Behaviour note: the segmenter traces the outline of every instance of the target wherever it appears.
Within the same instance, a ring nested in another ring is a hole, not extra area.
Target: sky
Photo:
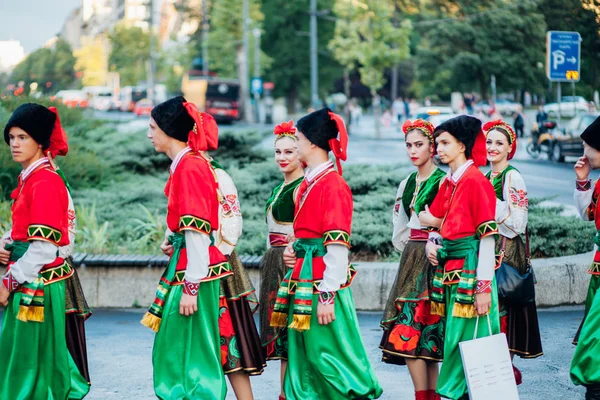
[[[42,46],[48,40],[57,34],[61,29],[66,19],[70,12],[81,4],[81,0],[0,0],[0,17],[2,21],[0,24],[0,40],[19,40],[27,53],[28,53]]]

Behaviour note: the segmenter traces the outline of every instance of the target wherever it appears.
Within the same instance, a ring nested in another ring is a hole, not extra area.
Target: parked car
[[[561,96],[560,112],[560,116],[573,117],[581,112],[587,112],[589,109],[589,104],[587,100],[581,96]],[[559,114],[559,104],[555,102],[546,104],[543,108],[550,118],[557,118]]]
[[[442,115],[455,114],[451,107],[441,107],[431,106],[429,107],[421,107],[417,109],[415,115],[413,115],[413,119],[419,119],[428,120],[431,116],[436,115]]]
[[[88,96],[84,91],[80,90],[61,90],[56,93],[55,99],[70,108],[86,108],[88,105]]]
[[[429,122],[435,127],[439,126],[439,125],[448,120],[455,117],[459,116],[459,114],[438,114],[436,115],[432,115],[426,120]]]
[[[136,115],[137,116],[148,116],[150,115],[153,108],[153,104],[150,100],[146,99],[142,99],[136,103],[133,111]]]
[[[583,143],[579,135],[600,115],[600,113],[580,113],[570,121],[568,123],[565,128],[561,130],[555,135],[555,139],[551,153],[551,160],[559,162],[563,162],[565,156],[572,156],[579,157],[583,155]]]

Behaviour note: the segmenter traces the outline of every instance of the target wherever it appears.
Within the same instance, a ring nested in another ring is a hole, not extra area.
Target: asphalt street
[[[151,356],[154,333],[139,323],[145,310],[139,309],[117,310],[106,310],[100,309],[87,321],[87,332],[89,363],[92,380],[92,389],[86,400],[138,400],[153,399],[152,370]],[[539,317],[545,355],[539,358],[530,360],[515,359],[515,363],[523,374],[523,384],[519,387],[521,400],[557,400],[562,399],[577,400],[585,398],[583,388],[572,385],[569,378],[569,368],[574,349],[571,342],[583,314],[583,307],[562,307],[540,310]],[[370,359],[384,392],[381,399],[392,400],[413,400],[412,386],[407,368],[381,363],[378,346],[381,336],[379,325],[380,313],[359,313],[359,322],[363,339]],[[261,376],[251,378],[256,400],[277,400],[279,384],[279,362],[271,362]],[[230,387],[227,400],[236,399]]]

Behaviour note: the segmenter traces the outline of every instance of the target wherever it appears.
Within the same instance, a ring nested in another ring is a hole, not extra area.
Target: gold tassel
[[[39,306],[30,306],[28,309],[27,314],[27,318],[29,321],[40,322],[44,322],[44,308]]]
[[[298,331],[305,331],[310,329],[310,325],[311,317],[310,315],[294,315],[293,321],[289,326],[290,329],[294,329]]]
[[[154,315],[149,312],[146,312],[146,313],[141,321],[141,324],[149,328],[155,332],[158,332],[159,329],[161,324],[162,319]]]
[[[446,312],[445,305],[444,303],[440,303],[433,301],[431,301],[431,313],[432,315],[436,315],[444,317],[446,316]]]
[[[280,312],[273,312],[272,315],[271,319],[270,326],[283,328],[287,326],[287,314]]]
[[[454,317],[465,318],[473,318],[478,316],[477,312],[474,305],[473,304],[469,304],[455,303],[452,314]]]
[[[21,321],[26,322],[28,321],[28,306],[23,306],[22,304],[19,308],[19,313],[18,311],[17,319]]]

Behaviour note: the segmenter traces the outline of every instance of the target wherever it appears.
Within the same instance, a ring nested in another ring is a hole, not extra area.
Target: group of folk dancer
[[[157,152],[165,153],[172,161],[166,187],[168,228],[160,250],[171,257],[157,287],[155,300],[141,322],[156,332],[152,355],[155,393],[159,399],[225,399],[228,377],[238,399],[253,399],[249,376],[262,374],[268,360],[281,360],[281,399],[377,399],[383,394],[362,342],[350,286],[357,272],[349,261],[353,205],[352,194],[342,175],[341,161],[346,161],[348,138],[342,117],[325,108],[275,128],[275,159],[284,179],[273,190],[265,205],[268,239],[258,296],[234,249],[242,231],[242,216],[236,187],[228,173],[207,153],[218,148],[218,128],[214,119],[179,96],[158,105],[151,112],[148,136]],[[543,355],[535,303],[503,304],[498,299],[495,272],[501,261],[519,270],[528,268],[528,250],[521,237],[527,226],[528,197],[523,177],[509,162],[516,152],[517,140],[513,127],[498,119],[482,126],[480,120],[463,114],[435,127],[423,120],[406,121],[403,127],[407,152],[416,170],[400,183],[393,211],[393,246],[403,254],[381,323],[383,362],[408,366],[417,400],[469,398],[458,344],[473,337],[478,315],[488,315],[493,334],[505,332],[512,357],[534,358]],[[14,160],[24,167],[12,196],[12,230],[2,237],[0,263],[8,267],[0,285],[0,305],[5,306],[0,336],[0,400],[83,399],[90,389],[84,322],[90,315],[72,259],[76,218],[69,183],[53,158],[68,154],[67,137],[55,108],[29,103],[16,108],[3,132]],[[571,370],[572,382],[587,387],[587,399],[600,399],[600,294],[600,252],[596,252],[589,272],[592,276]],[[575,164],[576,180],[575,201],[582,218],[595,222],[600,233],[600,183],[592,184],[589,170],[600,168],[600,118],[583,132],[585,155]],[[450,168],[447,174],[437,167],[435,155]],[[258,307],[260,314],[260,335],[252,317]],[[478,336],[489,335],[487,324],[479,324]],[[478,169],[490,162],[492,170],[485,175]],[[517,385],[522,381],[518,368],[513,368]]]

